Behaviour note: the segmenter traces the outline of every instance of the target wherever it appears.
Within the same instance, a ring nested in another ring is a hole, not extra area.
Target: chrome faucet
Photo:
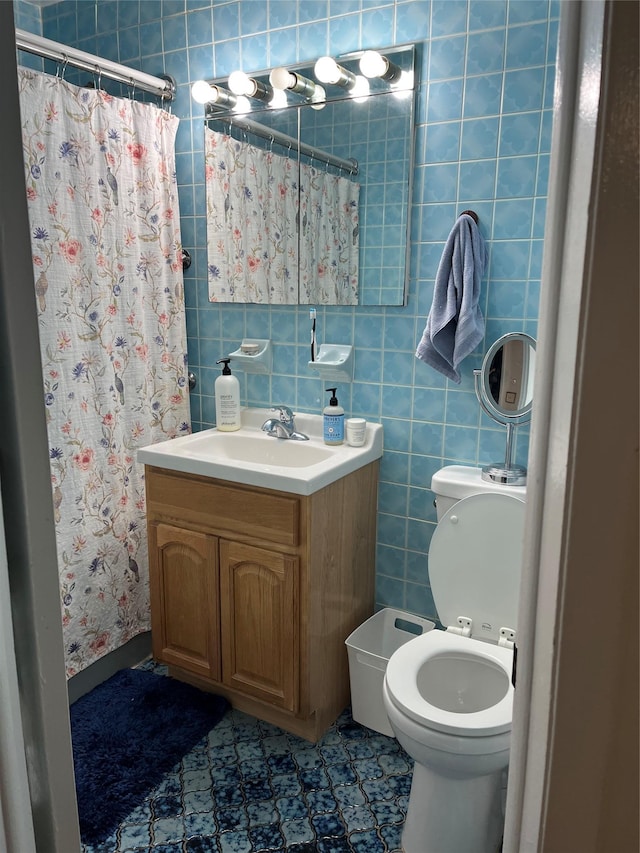
[[[283,405],[278,406],[272,407],[271,411],[279,412],[279,418],[270,418],[263,423],[261,429],[271,436],[282,439],[301,440],[309,440],[308,436],[295,430],[294,414],[290,408]]]

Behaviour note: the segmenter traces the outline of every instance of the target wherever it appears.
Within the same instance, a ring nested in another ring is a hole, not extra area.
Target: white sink
[[[212,429],[137,449],[137,460],[147,465],[303,495],[309,495],[382,456],[383,428],[380,424],[367,423],[365,443],[361,448],[347,445],[327,446],[322,441],[322,415],[296,414],[296,430],[309,436],[309,441],[273,438],[260,429],[263,422],[278,415],[269,409],[243,409],[242,414],[242,428],[234,432],[224,432]]]

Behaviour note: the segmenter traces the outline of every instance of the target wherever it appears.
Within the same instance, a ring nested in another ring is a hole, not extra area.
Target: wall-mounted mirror
[[[414,130],[415,48],[411,45],[377,51],[390,68],[377,71],[380,76],[365,77],[361,70],[362,51],[334,58],[343,82],[319,82],[319,62],[276,70],[296,78],[301,91],[274,89],[274,70],[216,80],[209,83],[217,99],[206,104],[205,151],[209,296],[212,301],[299,304],[403,305],[406,300]],[[241,91],[254,91],[255,98],[232,93],[231,88]],[[274,93],[281,98],[272,107]]]
[[[524,333],[508,333],[497,340],[486,353],[481,369],[474,372],[476,394],[483,409],[493,420],[506,426],[507,436],[504,462],[492,463],[482,469],[482,477],[486,480],[513,485],[524,485],[526,481],[526,468],[513,463],[513,442],[515,426],[525,424],[530,420],[533,401],[533,385],[535,370],[536,341]]]

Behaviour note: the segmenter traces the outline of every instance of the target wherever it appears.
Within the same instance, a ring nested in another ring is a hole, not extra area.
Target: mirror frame
[[[531,351],[536,352],[536,340],[525,333],[512,332],[504,335],[497,339],[484,356],[481,369],[474,372],[476,380],[476,392],[483,409],[492,419],[501,424],[506,425],[510,423],[517,424],[524,424],[530,420],[533,402],[533,394],[528,402],[515,413],[511,413],[498,406],[493,397],[489,383],[490,367],[498,351],[508,342],[514,340],[519,340],[529,345]],[[529,354],[527,368],[529,379],[530,363],[530,356]]]

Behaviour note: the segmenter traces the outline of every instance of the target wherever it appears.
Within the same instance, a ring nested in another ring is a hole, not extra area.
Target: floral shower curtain
[[[71,676],[150,627],[143,467],[136,462],[136,448],[190,431],[186,366],[186,338],[178,207],[174,167],[174,142],[178,119],[152,105],[112,97],[104,92],[77,87],[53,76],[19,69],[25,167],[44,381],[67,674]]]
[[[359,222],[358,217],[359,185],[344,177],[333,175],[309,165],[301,164],[300,186],[301,243],[300,262],[300,286],[299,303],[307,304],[358,305]]]
[[[205,128],[205,170],[207,206],[209,297],[211,301],[275,304],[297,304],[297,267],[298,249],[297,226],[298,198],[298,165],[291,160]]]
[[[207,197],[208,261],[209,297],[211,301],[240,302],[271,304],[358,304],[358,207],[359,185],[349,180],[297,162],[205,128],[205,172]]]

